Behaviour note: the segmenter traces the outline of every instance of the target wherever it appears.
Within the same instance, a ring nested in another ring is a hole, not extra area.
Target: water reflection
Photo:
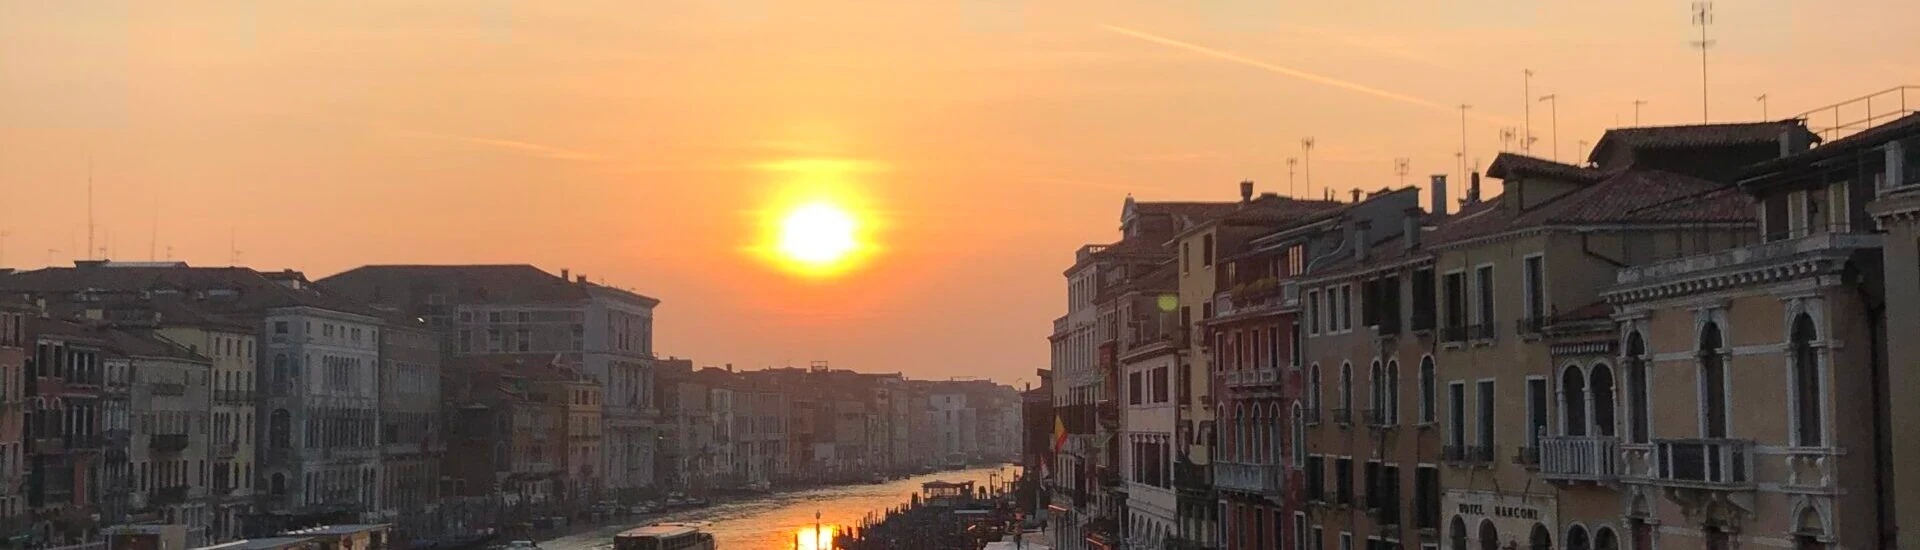
[[[796,534],[795,550],[831,550],[837,527],[833,525],[822,525],[818,527],[810,526],[799,529]]]
[[[714,534],[718,548],[726,550],[791,550],[798,544],[802,549],[816,524],[844,529],[860,524],[865,517],[883,515],[888,509],[905,505],[913,495],[918,494],[922,483],[937,480],[956,482],[972,481],[982,488],[992,483],[1009,481],[1017,475],[1018,467],[1008,466],[1003,468],[982,468],[941,472],[878,484],[830,487],[729,502],[702,509],[649,518],[646,522],[712,522],[706,530]],[[540,544],[546,550],[587,550],[608,545],[613,534],[631,526],[621,526],[601,531],[556,539]],[[819,544],[813,548],[831,548],[826,544]]]

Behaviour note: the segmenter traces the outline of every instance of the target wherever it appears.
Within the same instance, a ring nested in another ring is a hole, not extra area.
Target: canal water
[[[735,500],[701,509],[672,513],[649,519],[645,522],[709,522],[720,550],[792,550],[798,542],[802,550],[814,550],[806,542],[813,530],[816,510],[826,531],[858,525],[869,513],[880,517],[888,508],[905,505],[925,482],[939,480],[955,482],[971,481],[984,488],[992,481],[1007,482],[1019,472],[1015,465],[1002,468],[981,468],[940,472],[883,483],[828,487],[781,493],[751,499]],[[589,550],[610,545],[612,536],[628,527],[616,527],[544,541],[539,544],[545,550]]]

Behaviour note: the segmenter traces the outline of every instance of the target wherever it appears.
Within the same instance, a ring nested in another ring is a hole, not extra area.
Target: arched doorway
[[[1603,526],[1594,529],[1592,550],[1619,550],[1619,544],[1616,533],[1611,527]]]
[[[1529,548],[1532,550],[1552,550],[1551,532],[1544,524],[1539,523],[1535,523],[1531,530],[1529,541]]]
[[[1467,550],[1468,539],[1465,522],[1461,517],[1456,515],[1450,521],[1448,534],[1450,550]]]
[[[1499,532],[1491,520],[1484,519],[1480,522],[1478,530],[1479,546],[1481,550],[1500,550]]]

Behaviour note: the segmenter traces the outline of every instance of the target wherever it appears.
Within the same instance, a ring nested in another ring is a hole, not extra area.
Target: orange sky
[[[577,272],[662,298],[657,348],[698,362],[753,367],[828,359],[838,366],[927,377],[986,376],[1012,383],[1047,365],[1048,322],[1064,310],[1062,271],[1079,243],[1112,240],[1122,197],[1231,199],[1240,178],[1286,192],[1285,159],[1312,135],[1314,184],[1339,190],[1393,184],[1393,158],[1412,158],[1412,182],[1455,169],[1460,103],[1472,104],[1468,156],[1490,161],[1502,126],[1522,124],[1521,69],[1534,69],[1533,95],[1559,94],[1559,146],[1563,159],[1614,122],[1631,123],[1633,99],[1645,99],[1644,124],[1699,121],[1699,61],[1686,1],[1206,2],[1202,9],[1161,2],[779,2],[768,0],[573,2],[466,0],[435,2],[59,2],[0,0],[0,189],[5,266],[33,267],[82,255],[88,158],[94,165],[99,242],[117,259],[148,259],[150,249],[199,265],[228,264],[231,233],[245,265],[326,275],[358,264],[522,262]],[[1920,43],[1910,35],[1920,5],[1906,0],[1831,2],[1724,0],[1717,5],[1711,75],[1713,119],[1757,119],[1764,92],[1776,117],[1903,83],[1920,83]],[[805,281],[770,268],[750,253],[760,210],[793,183],[824,175],[861,193],[879,222],[882,249],[864,269],[830,281]],[[1548,104],[1534,102],[1535,154],[1552,155]]]

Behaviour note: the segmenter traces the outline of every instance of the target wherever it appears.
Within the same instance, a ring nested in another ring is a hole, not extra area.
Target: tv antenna
[[[1499,132],[1501,143],[1501,151],[1505,152],[1511,150],[1511,145],[1516,137],[1516,130],[1511,127],[1502,127]]]
[[[1405,182],[1405,178],[1410,171],[1410,159],[1405,157],[1395,158],[1395,172],[1399,180],[1399,187],[1403,188],[1406,186]],[[5,234],[0,234],[1,238]]]
[[[1644,100],[1634,100],[1632,103],[1634,110],[1634,124],[1636,127],[1640,125],[1640,117],[1641,107],[1647,104],[1648,102]]]
[[[1298,159],[1294,157],[1288,157],[1286,161],[1288,172],[1288,184],[1289,194],[1296,198],[1300,197],[1295,182],[1295,169]]]
[[[88,158],[87,189],[87,244],[82,254],[92,255],[94,249],[94,239],[95,225],[94,202],[93,162],[91,156]]]
[[[239,267],[242,252],[237,247],[237,243],[236,230],[230,226],[230,251],[229,262],[230,266]]]
[[[1538,98],[1542,102],[1548,102],[1550,105],[1552,121],[1552,143],[1553,147],[1552,160],[1558,162],[1558,145],[1557,122],[1557,94],[1549,94]]]
[[[1754,98],[1759,102],[1762,110],[1762,120],[1764,121],[1769,120],[1768,115],[1767,103],[1768,95],[1763,93]]]
[[[1465,104],[1460,104],[1458,108],[1461,114],[1461,146],[1459,152],[1462,170],[1461,175],[1461,181],[1466,182],[1469,178],[1466,161],[1468,149],[1467,146],[1467,112],[1471,107],[1471,105]]]
[[[1523,88],[1524,124],[1523,128],[1524,132],[1524,137],[1521,142],[1521,152],[1529,152],[1532,139],[1530,120],[1531,121],[1530,115],[1531,103],[1525,102],[1524,98],[1529,98],[1533,97],[1530,92],[1530,80],[1534,73],[1531,69],[1524,69]]]
[[[1707,71],[1708,51],[1716,42],[1708,38],[1708,29],[1712,22],[1712,1],[1697,1],[1692,4],[1693,24],[1701,28],[1701,39],[1692,43],[1701,50],[1702,106],[1703,123],[1710,121],[1708,111],[1708,86]]]
[[[1310,153],[1315,144],[1315,138],[1311,137],[1301,139],[1302,153],[1303,176],[1307,187],[1310,193],[1312,187],[1311,180],[1311,174]]]

